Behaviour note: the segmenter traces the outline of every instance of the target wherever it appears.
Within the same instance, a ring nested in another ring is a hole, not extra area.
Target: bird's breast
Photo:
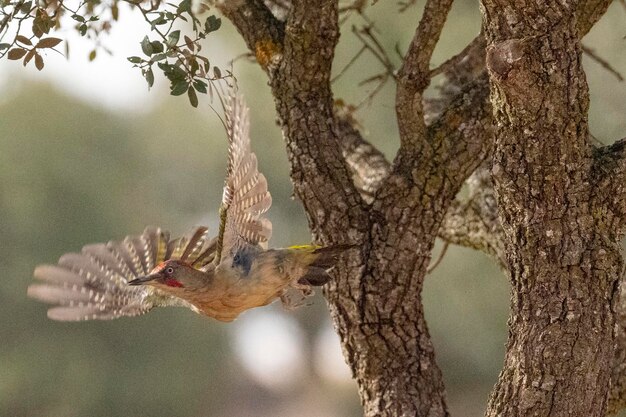
[[[232,321],[243,312],[252,308],[268,305],[282,295],[290,282],[287,276],[283,274],[272,264],[262,262],[254,265],[246,276],[231,269],[217,269],[215,277],[210,287],[197,291],[189,295],[189,300],[203,314],[221,321]]]

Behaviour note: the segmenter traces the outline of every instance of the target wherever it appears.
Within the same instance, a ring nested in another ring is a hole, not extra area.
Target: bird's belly
[[[216,293],[208,294],[191,301],[200,311],[203,314],[221,321],[228,322],[232,321],[246,310],[267,305],[277,299],[284,291],[288,283],[281,280],[277,280],[267,279],[262,282],[241,279]]]

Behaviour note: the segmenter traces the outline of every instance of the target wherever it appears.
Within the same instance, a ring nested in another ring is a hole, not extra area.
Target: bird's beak
[[[160,274],[156,273],[152,273],[154,274],[151,274],[139,277],[128,282],[128,285],[136,286],[145,284],[145,283],[156,279],[159,278]]]

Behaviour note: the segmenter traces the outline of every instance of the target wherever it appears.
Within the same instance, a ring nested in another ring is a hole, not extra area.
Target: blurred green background
[[[50,56],[58,70],[40,74],[24,71],[15,63],[2,63],[3,80],[0,84],[0,240],[2,259],[0,299],[0,416],[96,416],[357,416],[361,414],[356,388],[342,359],[323,298],[316,295],[311,306],[286,314],[279,305],[249,311],[233,324],[220,324],[184,310],[163,309],[138,318],[73,324],[51,322],[45,316],[46,307],[25,297],[34,266],[41,263],[53,263],[65,252],[79,250],[83,244],[122,238],[125,234],[141,232],[146,225],[159,225],[177,234],[196,224],[208,224],[214,232],[225,167],[226,143],[222,127],[206,101],[193,110],[183,97],[169,97],[165,83],[158,83],[145,99],[120,95],[118,109],[114,101],[101,101],[95,91],[114,87],[120,80],[113,76],[85,82],[74,92],[73,81],[63,77],[65,60]],[[490,259],[478,252],[452,247],[437,270],[427,278],[424,295],[427,317],[445,379],[452,415],[481,416],[503,360],[509,297],[507,280]],[[234,65],[241,87],[251,107],[253,145],[275,201],[270,213],[275,232],[272,244],[278,246],[310,241],[305,217],[299,202],[293,200],[285,151],[264,74],[255,66],[240,60]],[[598,65],[585,58],[592,98],[591,132],[606,144],[625,135],[626,87]],[[626,70],[626,13],[617,1],[584,42],[624,74]],[[393,85],[388,85],[370,106],[356,114],[370,139],[392,157],[398,143],[393,108]],[[477,2],[457,0],[434,58],[436,65],[463,48],[478,31],[480,20]],[[370,16],[376,16],[381,41],[392,53],[396,42],[402,51],[411,39],[422,2],[398,18],[394,2],[370,7]],[[372,57],[364,56],[334,84],[337,99],[358,103],[374,86],[357,84],[382,70]],[[208,46],[222,63],[246,51],[243,44],[227,23]],[[349,29],[360,20],[353,18],[345,22],[335,64],[336,72],[347,63],[360,46]],[[114,59],[123,64],[129,81],[145,89],[141,77],[119,53]],[[100,58],[87,66],[106,73],[109,60]],[[126,42],[138,46],[140,37],[127,36]]]

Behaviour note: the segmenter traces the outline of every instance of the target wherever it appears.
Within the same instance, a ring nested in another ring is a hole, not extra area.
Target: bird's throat
[[[184,287],[182,283],[176,279],[172,278],[168,278],[164,281],[167,286],[172,287],[178,288],[182,288]]]

